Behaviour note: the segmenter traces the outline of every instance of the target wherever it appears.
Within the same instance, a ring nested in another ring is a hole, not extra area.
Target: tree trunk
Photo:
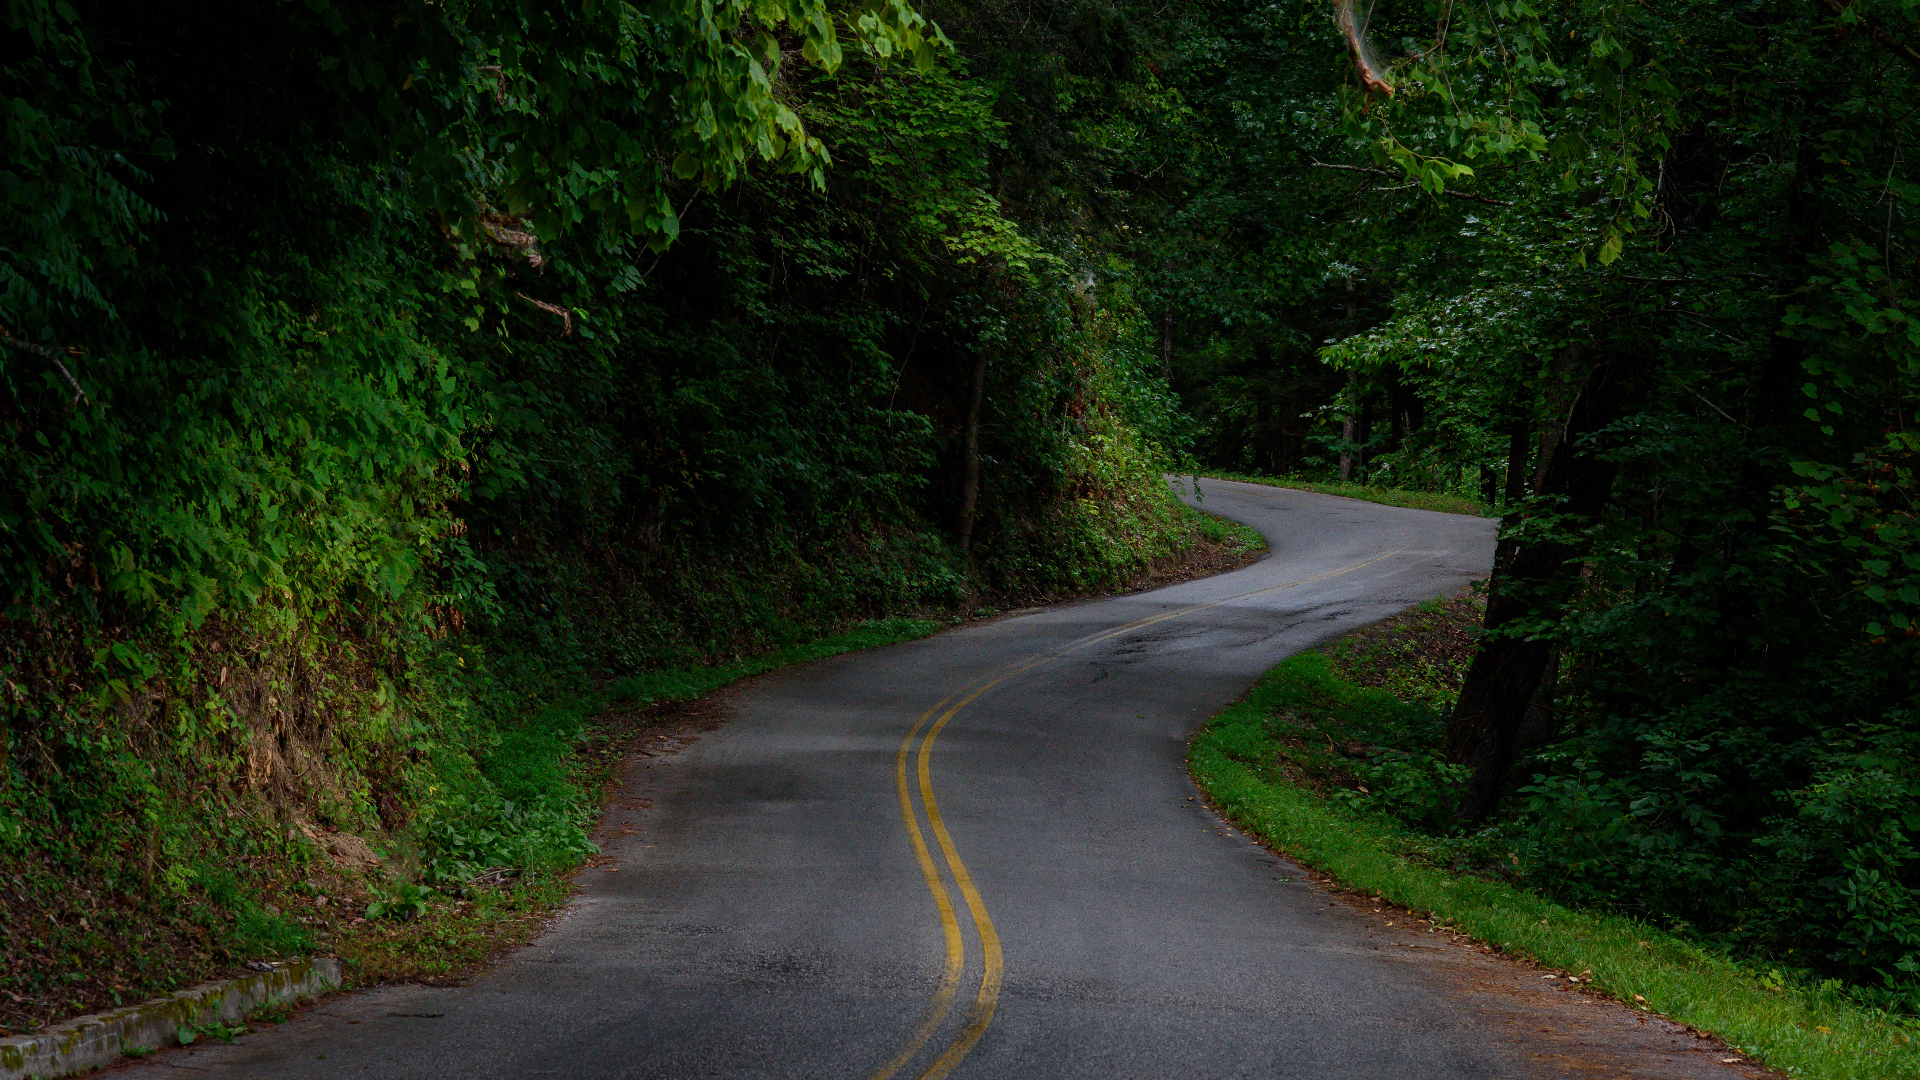
[[[1342,429],[1343,449],[1340,457],[1339,474],[1341,483],[1351,482],[1354,466],[1353,448],[1356,441],[1358,404],[1358,370],[1349,369],[1347,381],[1347,398],[1343,415]],[[1346,280],[1346,302],[1347,332],[1351,332],[1356,309],[1353,280],[1350,274]]]
[[[963,552],[970,550],[979,486],[979,424],[988,359],[986,353],[981,352],[972,375],[969,406],[965,425],[963,482],[959,528],[959,546]]]
[[[1172,378],[1171,359],[1173,344],[1173,329],[1174,323],[1172,310],[1170,309],[1163,314],[1161,340],[1161,376],[1170,383]]]
[[[1358,373],[1354,369],[1348,372],[1346,399],[1343,413],[1342,428],[1343,447],[1340,457],[1339,472],[1341,483],[1351,482],[1355,460],[1353,451],[1358,431],[1357,415]]]
[[[1535,493],[1544,491],[1546,474],[1561,440],[1565,424],[1570,416],[1575,378],[1582,356],[1582,349],[1576,345],[1561,351],[1551,362],[1544,391],[1545,403],[1544,415],[1550,419],[1540,428],[1534,482]]]
[[[1446,730],[1448,759],[1471,770],[1454,814],[1459,824],[1476,825],[1493,810],[1514,754],[1517,737],[1554,655],[1554,643],[1527,631],[1500,633],[1516,622],[1537,618],[1555,621],[1578,580],[1581,566],[1575,561],[1585,547],[1578,535],[1602,513],[1617,467],[1590,455],[1579,443],[1581,437],[1601,430],[1620,416],[1647,361],[1643,356],[1611,358],[1595,366],[1567,413],[1564,425],[1555,426],[1552,458],[1543,464],[1534,494],[1545,503],[1538,512],[1563,516],[1554,531],[1563,538],[1523,544],[1508,534],[1498,544],[1481,644],[1475,655]]]
[[[1510,429],[1508,460],[1503,496],[1503,505],[1510,513],[1525,496],[1525,479],[1528,455],[1530,428],[1524,421],[1516,421]]]

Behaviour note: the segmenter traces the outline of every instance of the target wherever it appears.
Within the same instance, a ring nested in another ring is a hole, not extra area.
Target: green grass
[[[1573,973],[1592,972],[1592,986],[1622,1001],[1717,1035],[1753,1058],[1810,1080],[1890,1080],[1920,1076],[1920,1025],[1852,1004],[1833,986],[1812,989],[1733,961],[1702,946],[1628,918],[1566,907],[1502,882],[1450,872],[1425,863],[1418,853],[1433,840],[1408,832],[1388,817],[1309,792],[1286,779],[1279,766],[1287,717],[1296,717],[1305,692],[1335,692],[1344,708],[1372,709],[1381,692],[1340,684],[1324,656],[1309,652],[1271,670],[1248,698],[1215,717],[1192,744],[1189,762],[1195,779],[1224,815],[1287,855],[1363,892],[1418,913],[1503,951]]]
[[[652,721],[632,714],[650,705],[690,701],[739,680],[793,664],[924,637],[952,624],[953,620],[896,618],[864,622],[844,631],[727,664],[660,671],[616,681],[603,690],[570,696],[541,708],[523,724],[501,732],[485,763],[485,774],[513,809],[484,800],[454,802],[421,824],[441,859],[423,868],[425,876],[448,888],[437,891],[392,882],[374,894],[390,898],[403,892],[419,901],[407,918],[374,918],[341,932],[332,949],[350,963],[356,984],[449,976],[481,962],[500,949],[526,940],[571,893],[568,874],[595,850],[587,834],[601,807],[597,796],[616,775],[631,738]],[[485,866],[520,866],[527,870],[510,889],[459,889],[460,883]],[[456,903],[454,892],[470,898]]]
[[[953,623],[912,617],[867,621],[843,632],[721,665],[654,672],[617,681],[608,688],[607,698],[611,703],[640,705],[691,700],[739,680],[794,664],[925,637]]]
[[[1265,538],[1254,528],[1209,512],[1181,504],[1181,510],[1191,515],[1198,533],[1206,540],[1229,547],[1237,553],[1252,552],[1262,550],[1267,546]]]
[[[494,864],[564,871],[593,853],[585,833],[598,809],[586,790],[605,780],[606,761],[583,775],[578,753],[583,743],[594,740],[596,718],[661,704],[691,701],[738,680],[794,664],[928,636],[952,622],[914,617],[866,621],[841,632],[719,665],[660,670],[614,681],[603,689],[564,696],[536,709],[521,724],[499,731],[483,763],[484,785],[448,778],[446,798],[427,812],[423,826],[433,847],[467,852],[440,870],[457,876]],[[485,850],[478,850],[465,840],[468,834],[487,836]]]
[[[1201,479],[1215,479],[1310,491],[1401,507],[1473,516],[1485,516],[1489,508],[1480,500],[1463,496],[1429,492],[1420,492],[1350,483],[1324,482],[1282,477],[1222,472],[1201,473]]]

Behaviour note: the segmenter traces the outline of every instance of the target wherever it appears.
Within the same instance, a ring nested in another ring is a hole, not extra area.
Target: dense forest
[[[248,897],[335,832],[408,848],[427,873],[578,858],[583,796],[505,753],[544,702],[642,672],[725,660],[888,614],[943,612],[1099,589],[1188,546],[1195,533],[1160,481],[1165,470],[1260,472],[1478,495],[1505,515],[1480,648],[1438,754],[1412,764],[1450,797],[1444,828],[1507,855],[1503,872],[1568,901],[1618,907],[1745,955],[1782,959],[1893,1008],[1920,1004],[1920,553],[1914,509],[1920,369],[1912,134],[1920,15],[1895,0],[1534,4],[1376,3],[709,2],[127,4],[22,0],[6,13],[7,140],[0,242],[0,566],[1,804],[9,979],[40,994],[111,938],[190,938],[223,959],[310,945]],[[130,988],[177,979],[160,947],[120,950]]]

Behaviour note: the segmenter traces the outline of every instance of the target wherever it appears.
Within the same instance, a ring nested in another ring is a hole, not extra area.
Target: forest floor
[[[1543,978],[1661,1015],[1726,1042],[1733,1060],[1745,1058],[1806,1078],[1892,1078],[1920,1076],[1920,1022],[1857,1005],[1831,987],[1799,986],[1764,966],[1738,960],[1711,946],[1618,914],[1563,906],[1506,878],[1499,861],[1469,838],[1449,836],[1434,774],[1445,714],[1470,662],[1482,603],[1471,591],[1429,602],[1287,661],[1270,671],[1246,699],[1216,716],[1194,741],[1189,762],[1196,780],[1222,814],[1275,851],[1328,877],[1329,884],[1365,901],[1404,909],[1419,923],[1541,967]]]
[[[266,891],[239,900],[244,917],[303,933],[315,953],[340,957],[353,987],[398,982],[454,984],[541,933],[574,891],[576,875],[597,861],[565,871],[500,869],[458,890],[433,889],[413,882],[419,868],[404,839],[374,845],[358,835],[308,826],[308,838],[320,856],[300,865],[289,861]],[[287,954],[270,944],[242,953],[215,926],[212,904],[191,904],[163,911],[103,887],[90,894],[77,928],[52,924],[59,906],[43,892],[61,889],[68,876],[51,867],[0,867],[0,959],[13,974],[59,968],[56,979],[0,978],[0,1035],[27,1033],[79,1015],[132,1004],[197,982],[244,975],[246,961]],[[714,667],[652,672],[579,704],[589,715],[561,765],[575,785],[597,793],[595,820],[604,814],[629,760],[679,750],[710,725],[733,683],[789,665],[910,640],[1002,611],[989,605],[962,617],[939,611],[855,624],[839,633]],[[1191,512],[1194,540],[1184,552],[1156,560],[1122,580],[1088,593],[1044,597],[1044,601],[1090,598],[1150,589],[1237,569],[1265,556],[1264,540],[1253,530],[1206,513]],[[284,1011],[264,1010],[256,1020],[270,1023],[284,1018]],[[79,935],[87,949],[58,948]]]

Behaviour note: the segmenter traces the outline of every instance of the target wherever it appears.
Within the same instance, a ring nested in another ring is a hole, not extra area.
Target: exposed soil
[[[1135,592],[1156,589],[1204,577],[1230,572],[1258,562],[1270,553],[1266,548],[1245,549],[1235,544],[1200,537],[1188,552],[1156,561],[1142,574],[1115,590],[1114,594]]]

